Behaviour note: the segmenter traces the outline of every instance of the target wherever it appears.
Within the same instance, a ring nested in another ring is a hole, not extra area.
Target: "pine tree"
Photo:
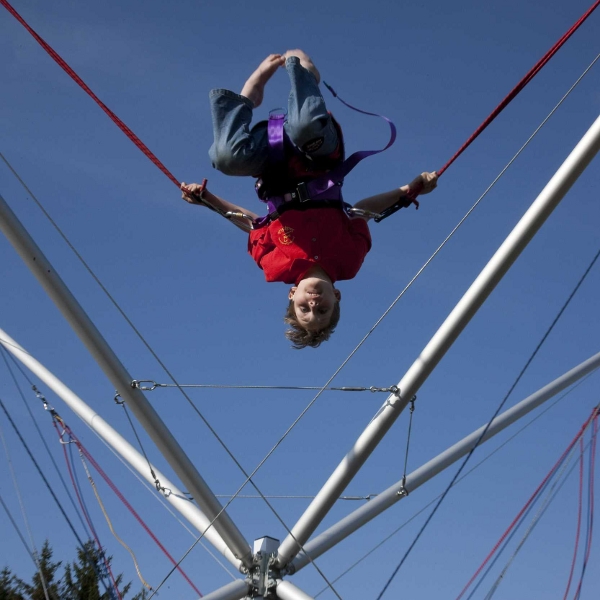
[[[0,600],[25,600],[23,596],[19,592],[19,583],[16,577],[12,573],[8,567],[4,567],[0,573]]]
[[[113,583],[105,563],[104,557],[91,540],[85,544],[84,548],[78,548],[78,561],[66,565],[63,586],[63,600],[115,600],[116,596]],[[131,584],[127,584],[121,588],[122,575],[115,576],[115,582],[123,599],[128,592]],[[106,557],[106,563],[110,566],[112,557]],[[99,591],[101,586],[103,591]]]
[[[96,548],[94,542],[90,540],[77,550],[77,561],[65,565],[63,577],[57,579],[57,571],[62,563],[52,561],[53,552],[48,541],[44,542],[39,558],[39,566],[44,578],[47,596],[38,569],[34,572],[31,585],[13,575],[7,566],[0,573],[0,600],[70,600],[118,600],[118,596],[107,568],[111,563],[112,557],[107,557]],[[131,588],[131,583],[122,586],[123,575],[119,574],[114,579],[122,600],[126,600],[126,596]],[[148,595],[144,589],[130,600],[146,600]]]
[[[60,593],[60,579],[55,580],[57,570],[62,562],[52,562],[52,558],[53,552],[49,544],[48,540],[46,540],[38,557],[39,571],[37,568],[34,574],[32,584],[28,584],[20,579],[16,579],[19,585],[19,591],[24,593],[23,597],[29,600],[46,600],[47,596],[43,586],[45,586],[48,596],[52,600],[58,600],[61,598]],[[40,570],[43,577],[43,583],[40,575]]]

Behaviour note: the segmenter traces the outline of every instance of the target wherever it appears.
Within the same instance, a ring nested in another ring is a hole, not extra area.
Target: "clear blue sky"
[[[418,212],[406,209],[372,229],[374,244],[357,279],[342,283],[342,320],[332,340],[317,350],[292,351],[283,338],[286,286],[266,283],[245,251],[245,236],[212,213],[183,203],[175,186],[157,170],[4,9],[0,9],[1,150],[181,383],[323,385],[599,51],[600,13],[593,16],[515,101],[448,171]],[[15,0],[14,6],[114,112],[133,129],[181,181],[198,181],[207,176],[215,193],[256,207],[251,180],[225,177],[211,168],[207,154],[212,136],[207,92],[215,86],[239,90],[247,76],[268,53],[299,47],[311,54],[325,79],[350,103],[392,117],[400,132],[394,148],[363,163],[345,182],[348,202],[406,183],[420,171],[440,168],[527,71],[587,8],[592,0],[367,2],[161,2],[136,0],[99,2]],[[421,389],[415,415],[408,470],[413,470],[487,421],[598,249],[600,177],[596,158]],[[389,386],[398,382],[458,300],[600,112],[600,72],[596,66],[336,379],[334,385]],[[592,377],[452,491],[390,589],[386,597],[454,598],[597,403],[598,379]],[[130,426],[112,399],[114,390],[4,237],[0,237],[0,325],[135,444]],[[264,494],[311,495],[317,492],[385,399],[382,394],[325,392],[255,477]],[[167,382],[165,375],[4,164],[0,163],[0,190],[135,378]],[[247,470],[253,469],[312,398],[312,392],[202,390],[190,395]],[[497,598],[547,598],[562,595],[569,571],[576,521],[576,477],[570,477],[501,586]],[[509,401],[512,405],[598,351],[600,277],[595,268]],[[232,494],[245,479],[178,392],[163,390],[147,395],[216,493]],[[177,559],[194,541],[56,397],[47,396]],[[73,558],[76,543],[12,431],[1,416],[37,545],[49,537],[59,560]],[[450,469],[321,558],[318,563],[331,580],[437,495],[454,471]],[[423,515],[335,585],[342,598],[375,598],[423,522]],[[379,492],[401,478],[407,427],[404,414],[346,491],[353,496]],[[98,486],[118,532],[136,552],[145,578],[157,586],[171,566],[105,486]],[[387,137],[386,125],[327,100],[344,128],[348,151],[382,146]],[[239,498],[229,512],[249,541],[264,534],[283,539],[284,529],[260,500]],[[0,363],[0,394],[67,506],[36,432],[4,366]],[[198,546],[182,565],[204,594],[232,579]],[[0,561],[28,580],[34,569],[4,513],[0,513]],[[138,585],[132,561],[109,532],[87,486],[87,504],[117,571]],[[270,83],[257,119],[286,102],[288,81],[283,70]],[[21,517],[4,455],[0,460],[0,492],[16,517]],[[21,382],[59,465],[63,457],[48,419]],[[272,501],[290,527],[308,503],[306,499]],[[313,596],[323,587],[321,577],[309,566],[291,580]],[[595,598],[600,582],[597,547],[592,556],[582,598]],[[195,598],[194,593],[178,575],[170,577],[161,598]],[[328,526],[360,503],[340,502],[324,522]],[[515,431],[515,427],[477,451],[475,463]],[[141,437],[151,459],[170,472],[148,438]]]

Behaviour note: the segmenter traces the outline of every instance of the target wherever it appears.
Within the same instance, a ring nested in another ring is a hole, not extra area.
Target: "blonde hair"
[[[287,339],[291,341],[293,349],[302,349],[308,346],[315,348],[319,346],[322,342],[327,341],[334,332],[340,318],[340,302],[336,301],[334,305],[329,323],[325,328],[318,330],[308,330],[301,326],[296,315],[293,300],[290,300],[284,318],[284,323],[291,327],[285,333]]]

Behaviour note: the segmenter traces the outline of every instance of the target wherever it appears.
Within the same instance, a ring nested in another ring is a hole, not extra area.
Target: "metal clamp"
[[[347,208],[347,212],[355,216],[375,219],[377,221],[383,219],[382,214],[371,211],[364,209],[353,207]]]
[[[159,387],[162,385],[152,380],[132,380],[130,384],[131,387],[137,389],[141,391],[152,391]],[[152,386],[147,386],[141,385],[148,383]]]

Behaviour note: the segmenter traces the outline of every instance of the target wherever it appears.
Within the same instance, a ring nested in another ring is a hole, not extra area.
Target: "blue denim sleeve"
[[[287,121],[285,125],[286,132],[294,144],[308,154],[314,156],[327,156],[334,152],[338,145],[338,135],[314,75],[302,66],[298,58],[294,56],[286,59],[286,69],[289,75],[291,88],[288,103],[288,110]]]
[[[268,143],[266,126],[250,129],[253,106],[249,99],[225,89],[214,89],[209,94],[212,116],[214,141],[209,151],[209,156],[214,168],[227,175],[240,176],[259,176],[263,169],[268,157]]]

